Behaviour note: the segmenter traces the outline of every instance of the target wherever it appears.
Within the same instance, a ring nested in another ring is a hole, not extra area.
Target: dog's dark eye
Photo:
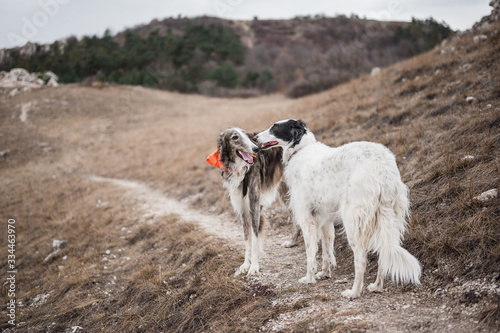
[[[234,135],[233,137],[232,135],[232,140],[236,141],[240,138],[236,135]]]

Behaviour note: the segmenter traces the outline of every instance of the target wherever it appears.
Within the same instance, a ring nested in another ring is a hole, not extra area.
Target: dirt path
[[[489,331],[488,327],[479,325],[480,308],[473,302],[463,302],[459,293],[448,290],[444,292],[430,292],[429,285],[424,276],[422,287],[402,287],[387,281],[384,293],[374,294],[364,291],[361,298],[354,300],[347,300],[340,296],[341,291],[351,287],[353,279],[353,269],[348,246],[337,238],[336,248],[339,265],[332,279],[323,280],[314,285],[301,285],[297,280],[305,274],[305,253],[303,244],[293,248],[285,248],[280,245],[290,236],[271,229],[265,243],[265,253],[261,261],[261,276],[244,278],[249,283],[258,283],[269,287],[277,296],[271,306],[278,307],[285,304],[294,304],[294,310],[280,315],[262,327],[262,331],[274,331],[289,330],[297,325],[308,331],[314,331],[315,327],[324,327],[327,322],[344,323],[361,331],[406,332],[412,331],[433,332],[456,332]],[[91,181],[105,183],[124,189],[126,195],[136,201],[137,211],[143,217],[165,216],[175,214],[182,220],[196,223],[206,232],[223,238],[236,245],[237,250],[243,255],[243,238],[241,228],[230,215],[215,216],[192,209],[185,203],[167,197],[162,193],[143,184],[134,181],[92,176]],[[371,261],[365,283],[374,279],[375,265]]]
[[[127,190],[126,194],[138,201],[139,206],[143,213],[143,217],[164,216],[175,214],[179,216],[181,220],[197,223],[204,231],[235,242],[242,245],[244,239],[237,225],[228,221],[229,216],[223,215],[218,217],[202,213],[192,209],[185,203],[172,199],[168,198],[158,191],[154,190],[143,184],[128,180],[90,176],[91,181],[109,183]]]

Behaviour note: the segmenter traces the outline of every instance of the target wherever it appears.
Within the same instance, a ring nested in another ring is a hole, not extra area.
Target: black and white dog
[[[282,177],[283,172],[282,157],[282,150],[259,151],[259,147],[250,139],[254,134],[249,136],[240,128],[231,128],[224,131],[218,136],[217,143],[220,160],[223,164],[223,184],[228,189],[231,202],[235,212],[243,224],[246,248],[244,263],[240,266],[235,275],[245,274],[250,275],[259,274],[259,252],[262,246],[264,218],[261,213],[262,209],[271,205],[275,200]]]
[[[382,292],[384,278],[389,274],[394,280],[406,283],[420,284],[421,267],[417,259],[400,246],[407,225],[406,218],[409,214],[408,187],[402,182],[394,156],[390,150],[380,144],[365,142],[353,142],[337,148],[329,147],[317,141],[313,133],[308,130],[304,122],[292,119],[278,122],[267,130],[253,137],[265,149],[280,146],[283,150],[284,178],[290,190],[290,208],[303,233],[306,248],[307,262],[307,275],[298,281],[305,283],[316,283],[316,278],[331,277],[331,268],[336,266],[333,247],[335,233],[333,225],[342,223],[349,243],[354,253],[355,271],[355,279],[352,289],[345,290],[342,295],[349,298],[359,297],[362,290],[368,250],[379,253],[377,280],[368,286],[368,290],[375,292]],[[323,252],[322,259],[322,270],[316,274],[316,253],[318,249],[317,240],[318,231],[321,236]]]

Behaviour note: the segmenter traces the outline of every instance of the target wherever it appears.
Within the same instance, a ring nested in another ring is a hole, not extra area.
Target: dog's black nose
[[[258,146],[254,146],[252,149],[254,153],[257,153],[259,151],[259,147]]]
[[[258,135],[255,135],[253,138],[254,141],[257,141],[258,139]]]

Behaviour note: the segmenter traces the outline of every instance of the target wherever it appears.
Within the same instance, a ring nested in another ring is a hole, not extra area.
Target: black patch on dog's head
[[[234,162],[234,156],[231,154],[232,152],[231,137],[236,134],[230,131],[223,131],[225,132],[221,133],[217,139],[217,147],[219,151],[220,159],[225,165],[230,162]]]
[[[277,138],[287,142],[293,142],[293,146],[299,144],[303,136],[307,132],[306,124],[300,120],[291,119],[287,121],[275,123],[270,129],[270,133]]]

